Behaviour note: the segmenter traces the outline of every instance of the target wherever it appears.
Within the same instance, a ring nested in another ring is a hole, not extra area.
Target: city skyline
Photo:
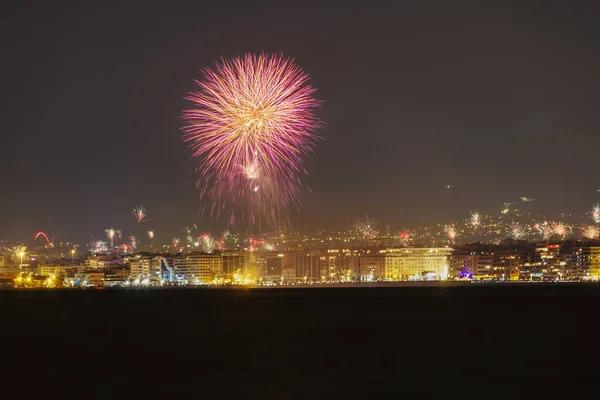
[[[174,231],[158,232],[153,228],[156,221],[149,217],[148,210],[143,206],[138,206],[125,218],[124,223],[96,230],[88,237],[63,237],[51,231],[37,231],[24,240],[19,240],[12,237],[0,237],[4,242],[35,247],[65,243],[70,243],[80,248],[95,252],[94,246],[101,246],[107,251],[121,246],[122,251],[134,251],[140,248],[151,249],[184,247],[195,242],[197,247],[202,245],[203,238],[218,240],[225,235],[233,234],[239,237],[256,238],[264,238],[275,237],[282,233],[288,235],[310,237],[325,235],[333,236],[384,237],[398,239],[398,245],[417,243],[425,245],[440,244],[446,240],[450,246],[455,242],[460,243],[488,242],[492,243],[505,239],[521,239],[533,241],[546,241],[557,235],[558,240],[573,239],[597,239],[600,235],[600,203],[596,203],[585,212],[579,213],[561,213],[557,211],[548,215],[541,215],[536,208],[538,200],[524,196],[513,201],[505,201],[500,208],[486,212],[486,210],[471,210],[450,220],[438,221],[429,225],[408,225],[392,226],[385,220],[377,220],[367,213],[357,217],[336,229],[317,229],[313,231],[294,230],[289,227],[261,231],[249,229],[222,229],[218,231],[209,231],[194,223],[189,224]]]
[[[147,4],[143,16],[126,9],[115,15],[110,8],[89,11],[66,1],[62,7],[8,5],[5,40],[17,45],[5,46],[12,63],[3,64],[3,75],[12,77],[3,96],[2,131],[7,132],[1,154],[11,171],[3,177],[7,193],[0,202],[0,237],[28,242],[36,231],[54,232],[67,240],[100,236],[110,226],[121,227],[128,235],[136,224],[124,224],[133,206],[143,204],[150,211],[156,233],[176,232],[193,222],[208,233],[226,230],[227,220],[198,216],[201,206],[193,172],[196,165],[181,139],[181,114],[199,68],[208,67],[221,57],[234,57],[250,52],[283,52],[309,73],[324,106],[316,113],[325,123],[319,148],[307,161],[309,193],[300,195],[301,209],[290,214],[293,231],[340,230],[365,213],[396,228],[449,223],[475,210],[490,212],[507,200],[524,196],[536,198],[540,214],[583,213],[600,199],[592,172],[600,125],[594,106],[599,83],[594,71],[599,62],[593,38],[599,29],[584,8],[510,4],[472,4],[466,12],[441,3],[436,6],[393,5],[379,9],[345,8],[240,8],[230,12],[213,5],[184,7],[165,17],[156,4]],[[312,29],[299,31],[293,25],[309,22]],[[60,47],[47,46],[67,36]],[[160,32],[152,28],[158,20],[163,24]]]

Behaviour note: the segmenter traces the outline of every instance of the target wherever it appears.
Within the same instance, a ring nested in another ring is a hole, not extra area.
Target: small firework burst
[[[537,223],[533,225],[533,229],[540,234],[544,240],[548,240],[553,234],[553,230],[551,224],[550,224],[546,221],[545,221],[541,223]]]
[[[352,226],[352,230],[359,236],[363,238],[373,238],[378,234],[376,221],[365,214],[365,216],[357,218]]]
[[[133,214],[136,219],[138,223],[143,222],[147,220],[147,214],[146,210],[143,206],[139,206],[133,209]]]
[[[568,226],[561,222],[553,222],[549,225],[551,226],[551,230],[553,234],[558,236],[562,239],[564,239],[570,234],[570,230]]]
[[[105,241],[98,240],[92,239],[92,240],[89,245],[90,251],[91,253],[96,254],[100,254],[105,253],[108,251],[107,244]]]
[[[444,231],[451,242],[454,244],[457,234],[455,227],[451,225],[448,225],[444,227]]]
[[[511,238],[515,239],[516,240],[521,240],[526,236],[526,232],[524,227],[518,223],[513,223],[511,227],[510,234]]]
[[[116,232],[115,229],[111,228],[109,228],[105,230],[106,235],[108,239],[111,243],[111,249],[114,248],[114,240],[116,236]]]
[[[583,236],[589,239],[598,239],[599,234],[598,232],[598,228],[594,226],[588,226],[583,229]]]
[[[593,218],[594,223],[599,224],[600,222],[600,203],[599,203],[595,205],[594,205],[591,212],[592,220]]]
[[[471,225],[475,228],[479,227],[481,223],[481,216],[479,212],[475,211],[473,212],[471,212],[470,221]]]
[[[411,239],[410,232],[406,230],[402,230],[399,235],[400,243],[401,245],[406,246],[409,244]]]
[[[205,233],[199,238],[199,242],[204,253],[212,253],[217,247],[217,242],[211,237],[210,233]]]

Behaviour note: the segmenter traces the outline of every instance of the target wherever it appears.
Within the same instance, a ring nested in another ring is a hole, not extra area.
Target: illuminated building
[[[473,251],[469,250],[457,249],[453,253],[449,259],[449,263],[450,275],[453,278],[459,278],[457,279],[466,278],[472,278],[475,272],[476,268],[476,255]]]
[[[282,277],[284,281],[291,281],[295,280],[296,276],[296,273],[295,268],[283,268],[282,271]]]
[[[360,281],[360,265],[361,255],[356,252],[346,254],[346,262],[347,280],[354,281]]]
[[[600,247],[596,246],[584,246],[580,243],[565,243],[561,249],[562,277],[564,279],[581,281],[588,280],[597,280],[600,266]]]
[[[37,275],[46,277],[51,276],[61,277],[72,276],[82,268],[80,267],[53,265],[39,265],[37,271]]]
[[[277,281],[281,280],[283,276],[284,262],[284,253],[268,252],[267,253],[263,253],[257,256],[257,266],[259,279],[267,281]]]
[[[179,282],[185,284],[209,284],[215,279],[221,276],[223,264],[222,258],[220,254],[190,253],[188,254],[179,256],[174,259],[173,264],[175,279]]]
[[[450,276],[454,279],[497,280],[518,280],[521,278],[522,268],[525,265],[533,265],[536,258],[535,245],[529,243],[516,241],[508,241],[499,245],[483,244],[479,243],[463,245],[455,248],[450,258]]]
[[[85,267],[92,269],[102,269],[109,266],[114,266],[123,264],[123,260],[117,255],[92,255],[85,259]]]
[[[9,276],[20,274],[21,270],[18,264],[12,265],[5,265],[7,264],[0,266],[0,275],[4,275]]]
[[[293,266],[295,278],[306,281],[317,281],[321,280],[321,261],[320,263],[321,256],[319,253],[311,252],[302,252],[292,254],[293,260]],[[285,273],[284,278],[285,280]]]
[[[231,252],[227,251],[222,253],[222,258],[223,262],[222,269],[223,278],[227,281],[233,281],[235,276],[244,276],[247,271],[247,260],[246,253],[242,252]]]
[[[390,236],[378,236],[374,238],[369,238],[367,241],[367,247],[390,247],[394,245],[396,240],[396,239]]]
[[[134,280],[138,279],[142,281],[146,280],[154,282],[159,281],[163,279],[163,271],[166,261],[162,256],[158,256],[139,254],[129,260],[130,266],[130,277]]]
[[[590,262],[590,276],[592,280],[597,281],[600,279],[600,246],[589,246]]]
[[[360,275],[359,280],[368,282],[373,281],[379,281],[385,279],[385,258],[383,254],[366,254],[361,256],[359,261],[360,267]]]
[[[133,279],[145,279],[149,277],[150,273],[150,269],[151,257],[138,255],[130,260],[130,277]]]
[[[526,261],[521,267],[520,280],[527,280],[538,281],[543,280],[556,280],[561,278],[562,273],[562,269],[559,244],[553,244],[539,243],[535,249],[535,256],[531,259]]]
[[[385,271],[385,278],[390,280],[429,279],[439,279],[447,275],[449,259],[448,259],[452,252],[452,248],[392,248],[379,252],[384,255]]]
[[[73,279],[73,284],[76,286],[102,286],[104,283],[104,272],[79,272],[81,273],[76,273]]]
[[[521,258],[519,254],[512,254],[508,252],[499,254],[495,258],[495,262],[494,266],[495,270],[499,270],[502,274],[502,279],[505,280],[516,281],[520,279]],[[500,278],[497,273],[495,277]]]
[[[326,261],[323,265],[323,269],[321,272],[322,278],[329,281],[343,281],[350,280],[351,273],[350,268],[351,266],[349,256],[352,252],[348,249],[328,249],[327,252]],[[356,269],[360,268],[357,262],[356,265]]]

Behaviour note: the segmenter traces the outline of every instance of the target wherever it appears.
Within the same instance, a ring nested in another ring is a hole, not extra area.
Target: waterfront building
[[[446,279],[448,274],[449,257],[452,252],[452,248],[416,248],[409,247],[405,248],[390,248],[379,252],[384,255],[385,271],[385,279],[390,280],[434,279]]]
[[[233,252],[229,251],[226,251],[221,254],[222,256],[222,270],[223,278],[226,282],[230,282],[239,281],[246,275],[247,271],[247,254],[242,251],[237,251]]]
[[[223,262],[220,254],[190,253],[189,254],[181,255],[173,259],[175,280],[183,284],[208,284],[219,278],[222,274]]]

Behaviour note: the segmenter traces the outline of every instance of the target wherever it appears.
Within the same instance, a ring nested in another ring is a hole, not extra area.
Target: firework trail
[[[357,235],[366,238],[372,238],[378,235],[377,226],[377,222],[366,214],[364,217],[360,217],[356,219],[351,228]]]
[[[105,230],[106,235],[111,244],[111,249],[114,249],[114,240],[116,235],[116,231],[112,228],[109,228]]]
[[[457,233],[454,227],[455,226],[448,226],[448,225],[444,227],[444,231],[448,237],[452,244],[456,243],[455,242],[455,239],[457,235]]]
[[[180,242],[181,242],[179,238],[174,238],[173,237],[172,242],[174,248],[178,248],[180,244]]]
[[[34,240],[36,240],[41,236],[44,238],[47,244],[47,246],[52,246],[52,244],[46,233],[42,232],[38,232],[34,237]]]
[[[184,129],[184,139],[193,150],[194,156],[202,158],[198,170],[202,177],[197,183],[202,195],[214,199],[211,214],[218,215],[224,211],[226,203],[233,207],[230,222],[234,221],[235,207],[240,207],[248,213],[248,222],[255,223],[257,217],[263,217],[272,222],[291,204],[299,205],[297,198],[302,185],[299,175],[307,173],[304,167],[304,157],[313,150],[318,139],[315,132],[321,125],[313,110],[321,104],[313,96],[316,90],[307,84],[309,76],[294,64],[293,60],[280,55],[247,55],[229,60],[222,59],[213,69],[204,69],[204,81],[195,81],[199,89],[186,98],[192,102],[194,108],[183,112],[187,125]]]
[[[594,205],[591,212],[592,218],[593,219],[594,223],[599,224],[600,222],[600,203],[599,203],[595,205]]]
[[[192,229],[186,226],[183,230],[183,231],[186,235],[186,241],[188,246],[193,246],[194,242],[194,239],[192,235]]]
[[[147,221],[147,214],[146,210],[143,206],[139,206],[133,209],[133,214],[135,217],[138,223],[142,222]]]
[[[481,217],[480,213],[475,211],[476,212],[471,212],[470,222],[473,227],[476,228],[480,226],[481,222]]]
[[[154,248],[154,239],[155,235],[154,231],[150,230],[152,231],[148,231],[148,237],[150,241],[150,244],[151,248]]]
[[[138,243],[138,239],[135,235],[131,234],[130,233],[129,239],[131,248],[135,251],[137,247]]]

